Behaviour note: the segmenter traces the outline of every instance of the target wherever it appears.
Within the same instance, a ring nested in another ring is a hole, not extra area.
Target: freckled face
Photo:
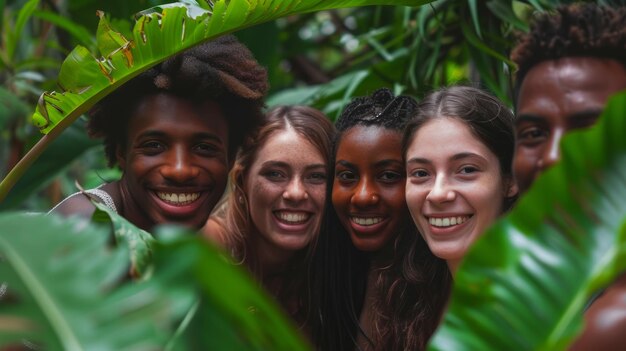
[[[149,97],[140,103],[128,124],[128,131],[125,150],[118,149],[117,153],[118,163],[124,172],[119,185],[124,199],[123,208],[124,216],[137,225],[145,229],[149,229],[156,224],[175,223],[199,229],[204,223],[225,189],[228,170],[228,126],[219,105],[211,100],[198,105],[184,99],[168,94],[158,94]]]
[[[271,251],[295,251],[305,248],[319,233],[324,204],[327,174],[326,169],[327,164],[322,155],[310,142],[292,129],[278,132],[269,137],[265,145],[261,147],[246,177],[245,190],[248,197],[250,216],[263,243],[269,246]]]
[[[337,149],[332,197],[333,205],[342,224],[348,232],[356,248],[363,251],[373,252],[381,250],[398,234],[401,227],[408,218],[408,214],[404,195],[405,181],[405,172],[401,152],[402,133],[375,126],[356,126],[343,133]]]
[[[626,70],[622,64],[614,60],[585,57],[574,57],[542,62],[530,69],[520,87],[516,120],[516,131],[517,143],[514,164],[514,171],[522,192],[526,191],[539,174],[560,159],[560,141],[563,135],[570,130],[588,127],[595,123],[610,96],[626,87]]]
[[[498,159],[471,131],[463,121],[453,118],[437,118],[427,122],[415,133],[407,151],[407,161],[406,200],[412,217],[420,232],[434,255],[446,260],[452,269],[458,264],[470,246],[502,212],[502,205],[505,197],[514,195],[517,190],[513,187],[505,191]]]

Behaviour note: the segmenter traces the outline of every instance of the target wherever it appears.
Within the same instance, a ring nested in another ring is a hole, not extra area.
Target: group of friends
[[[175,223],[194,228],[244,266],[279,303],[317,350],[422,350],[441,321],[457,269],[469,247],[499,217],[512,208],[538,175],[559,160],[559,141],[568,131],[593,125],[611,95],[626,88],[626,9],[576,3],[536,17],[529,33],[521,37],[510,58],[517,64],[514,111],[482,88],[458,85],[440,88],[417,100],[382,88],[350,101],[334,124],[321,112],[308,106],[278,106],[264,112],[264,99],[268,89],[267,72],[234,36],[225,36],[191,49],[152,68],[109,95],[90,111],[88,130],[91,136],[103,137],[108,164],[123,170],[121,179],[68,197],[51,211],[58,214],[90,216],[96,209],[91,201],[100,201],[146,231],[162,223]],[[620,278],[594,300],[585,312],[586,327],[571,350],[614,350],[626,337],[626,316],[607,321],[606,313],[626,312],[624,278]]]

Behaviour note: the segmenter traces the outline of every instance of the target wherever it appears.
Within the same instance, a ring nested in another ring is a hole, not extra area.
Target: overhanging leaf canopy
[[[78,46],[68,56],[62,66],[58,82],[61,92],[43,92],[31,120],[46,136],[28,152],[0,184],[0,202],[4,199],[17,180],[52,141],[66,128],[101,99],[124,83],[162,61],[186,49],[224,34],[289,15],[337,8],[373,5],[395,5],[420,6],[434,0],[229,0],[208,1],[204,0],[186,0],[182,2],[159,6],[142,12],[137,19],[133,31],[133,38],[125,38],[109,26],[106,17],[100,12],[101,21],[98,27],[97,44],[101,57],[96,59],[86,48]]]
[[[598,124],[590,130],[571,133],[563,139],[561,162],[544,174],[510,214],[499,221],[473,246],[457,274],[448,313],[428,350],[563,350],[569,345],[582,327],[583,310],[593,293],[609,284],[626,268],[626,121],[622,112],[626,110],[626,92],[611,100]]]
[[[86,48],[79,46],[74,49],[63,63],[58,82],[61,92],[46,92],[41,97],[31,121],[44,133],[48,133],[66,118],[72,121],[91,107],[99,100],[128,80],[156,64],[177,53],[223,34],[292,14],[337,8],[370,5],[402,5],[417,6],[430,2],[422,0],[333,0],[315,1],[287,0],[261,1],[237,0],[225,1],[215,1],[212,6],[203,1],[187,1],[158,7],[142,13],[136,21],[133,31],[133,38],[127,39],[110,27],[103,13],[98,14],[101,19],[98,27],[97,44],[102,58],[95,59]]]

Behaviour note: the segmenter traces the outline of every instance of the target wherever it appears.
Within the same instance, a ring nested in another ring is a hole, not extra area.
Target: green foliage
[[[275,305],[252,281],[247,275],[202,239],[179,228],[165,227],[155,233],[161,240],[151,241],[153,274],[148,278],[133,282],[126,277],[129,267],[128,252],[136,247],[134,239],[143,236],[140,230],[120,217],[114,219],[117,230],[122,229],[124,237],[116,248],[111,248],[109,230],[76,219],[70,220],[37,214],[4,213],[0,217],[0,256],[5,259],[0,264],[0,274],[9,291],[0,293],[0,346],[24,339],[48,349],[81,350],[162,349],[166,346],[178,350],[220,349],[255,350],[308,350],[295,330]]]
[[[561,162],[540,177],[511,213],[499,221],[473,246],[457,274],[451,302],[443,324],[431,344],[430,350],[564,350],[582,327],[582,311],[593,293],[605,287],[626,269],[626,154],[626,121],[622,113],[626,108],[626,94],[622,94],[610,101],[599,123],[589,130],[567,134],[563,141]]]

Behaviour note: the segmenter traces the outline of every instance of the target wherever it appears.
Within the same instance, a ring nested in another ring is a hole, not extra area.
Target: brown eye
[[[530,127],[521,130],[518,134],[518,142],[522,144],[531,146],[540,143],[545,140],[549,137],[549,132],[545,130],[538,127]]]
[[[341,182],[347,183],[355,181],[357,178],[355,174],[353,172],[349,171],[341,171],[336,174],[336,178]]]

